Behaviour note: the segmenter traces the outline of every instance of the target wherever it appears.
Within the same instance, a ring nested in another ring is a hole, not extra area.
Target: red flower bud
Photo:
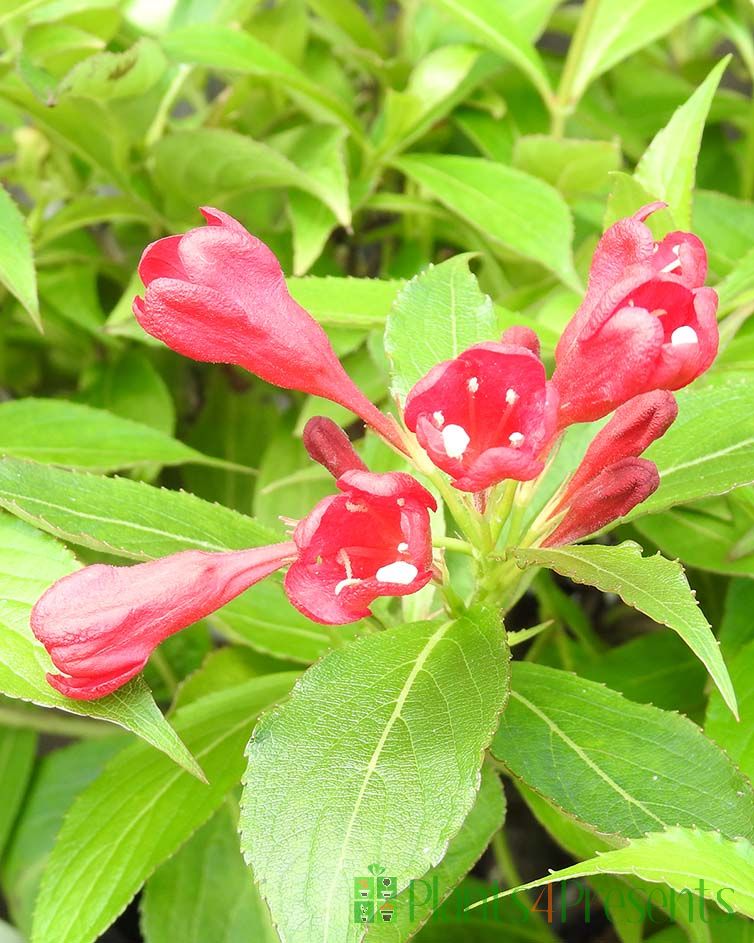
[[[609,523],[623,516],[651,495],[658,488],[660,481],[656,466],[651,461],[633,457],[623,459],[604,469],[572,495],[569,502],[569,509],[556,529],[541,544],[545,547],[555,547],[574,542],[599,530]]]
[[[346,433],[332,420],[326,417],[316,416],[308,421],[303,432],[303,443],[310,457],[329,471],[336,479],[347,471],[354,469],[366,471],[366,467],[355,451]]]
[[[286,593],[293,605],[315,622],[344,625],[370,615],[369,605],[379,596],[400,596],[414,593],[428,583],[432,576],[432,549],[428,509],[437,510],[434,498],[414,478],[404,473],[377,474],[355,469],[346,472],[338,479],[337,486],[343,493],[323,500],[296,528],[294,539],[298,549],[298,558],[291,566],[285,578]]]
[[[209,225],[153,242],[144,252],[138,270],[146,289],[144,298],[134,298],[133,311],[142,327],[174,350],[195,360],[240,365],[273,385],[321,396],[340,404],[353,411],[401,451],[405,451],[396,425],[367,399],[346,374],[321,326],[290,296],[279,262],[271,250],[229,215],[212,208],[201,209]]]
[[[665,204],[655,203],[614,224],[604,234],[594,254],[587,292],[581,307],[566,328],[556,349],[556,370],[552,380],[560,395],[559,428],[572,423],[598,419],[638,394],[658,389],[677,390],[691,382],[710,366],[718,349],[717,296],[713,289],[703,287],[707,268],[706,252],[699,238],[687,232],[673,232],[657,244],[643,219]]]
[[[557,395],[552,385],[547,383],[543,364],[533,352],[525,347],[494,343],[481,343],[470,348],[456,358],[437,365],[408,394],[405,409],[405,421],[433,462],[452,477],[454,486],[463,491],[478,492],[507,478],[522,481],[536,477],[543,470],[543,452],[550,443],[556,422]]]
[[[100,698],[122,686],[143,669],[154,648],[166,638],[211,613],[295,557],[295,545],[289,542],[230,553],[208,553],[191,550],[128,568],[97,564],[84,568],[56,582],[36,603],[31,613],[31,628],[62,674],[47,674],[49,683],[67,697],[84,700]]]
[[[538,337],[534,330],[528,327],[516,325],[509,328],[504,331],[499,342],[505,344],[524,347],[528,349],[538,357],[540,356],[540,342]]]
[[[560,510],[568,505],[573,494],[600,473],[622,459],[640,456],[651,443],[662,437],[677,417],[678,407],[673,394],[667,391],[658,390],[638,396],[618,408],[612,418],[598,433],[588,448],[580,465],[570,481],[556,510]]]

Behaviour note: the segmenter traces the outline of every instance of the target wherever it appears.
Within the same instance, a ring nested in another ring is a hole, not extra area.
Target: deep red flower
[[[53,662],[63,674],[48,674],[47,681],[67,697],[84,700],[100,698],[114,691],[143,670],[154,648],[169,636],[202,619],[295,557],[295,544],[287,543],[229,553],[208,553],[190,550],[146,563],[125,567],[96,564],[82,569],[56,582],[36,603],[31,614],[31,629],[47,650]]]
[[[145,248],[138,270],[146,289],[145,296],[134,298],[133,311],[142,328],[178,352],[195,360],[239,365],[274,385],[324,397],[350,409],[400,450],[405,450],[397,427],[362,394],[345,372],[321,326],[290,295],[279,263],[273,252],[231,216],[207,206],[201,210],[208,224],[181,235],[160,239]]]
[[[524,481],[535,477],[543,470],[543,453],[551,440],[557,416],[557,393],[546,380],[544,365],[528,347],[489,342],[473,346],[457,357],[436,366],[410,390],[405,407],[405,421],[433,462],[452,477],[454,486],[463,491],[478,492],[505,479]]]
[[[622,459],[640,456],[653,442],[662,437],[677,417],[678,407],[673,394],[668,391],[658,390],[638,396],[618,408],[612,418],[597,434],[587,450],[582,461],[567,486],[555,512],[568,506],[573,495],[597,476],[603,469],[607,469]]]
[[[573,494],[569,501],[569,509],[557,527],[541,544],[545,547],[555,547],[574,542],[597,531],[626,514],[656,491],[660,481],[657,469],[653,462],[639,458],[625,458],[605,468]]]
[[[353,469],[341,474],[336,483],[342,494],[323,499],[308,516],[299,523],[293,535],[299,554],[285,577],[285,589],[291,603],[312,620],[328,624],[349,623],[370,615],[369,605],[379,596],[403,596],[419,591],[432,577],[432,548],[428,509],[436,510],[435,498],[410,475],[398,472],[382,474]]]
[[[710,366],[718,350],[717,295],[712,289],[703,287],[708,265],[704,246],[696,236],[682,231],[669,233],[661,242],[655,242],[644,220],[665,203],[652,203],[606,230],[595,252],[585,299],[563,334],[556,348],[556,368],[553,381],[560,395],[559,427],[600,418],[636,395],[656,389],[677,390],[691,382]]]

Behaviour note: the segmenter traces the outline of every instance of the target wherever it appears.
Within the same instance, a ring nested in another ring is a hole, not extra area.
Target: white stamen
[[[635,303],[633,299],[629,299],[627,303],[628,306],[630,307],[634,307],[635,305]]]
[[[346,509],[350,512],[365,512],[368,510],[366,506],[350,501],[346,501]]]
[[[523,443],[525,438],[523,434],[519,432],[514,432],[509,435],[509,441],[512,448],[519,448]]]
[[[378,569],[375,575],[376,581],[384,583],[394,583],[402,585],[407,585],[414,581],[418,573],[417,567],[404,561],[396,561]]]
[[[441,428],[444,424],[444,415],[441,411],[437,411],[433,413],[433,419],[437,426]]]
[[[335,586],[335,595],[338,596],[344,588],[351,585],[355,585],[360,583],[361,579],[349,577],[342,580]]]
[[[677,328],[672,332],[671,339],[671,345],[676,346],[686,344],[698,344],[698,337],[694,329],[688,325],[684,325]]]
[[[519,395],[513,388],[509,388],[506,392],[505,400],[508,405],[513,405],[519,400]]]
[[[405,498],[398,498],[396,504],[400,507],[406,506],[405,505]]]
[[[409,547],[408,543],[404,542],[400,542],[402,543],[399,543],[397,548],[399,552],[404,553],[408,551]]]
[[[451,458],[462,458],[470,441],[470,437],[464,428],[455,424],[451,424],[442,429],[442,438],[444,447],[447,455]]]
[[[479,388],[479,381],[477,377],[471,377],[467,382],[468,390],[472,393],[476,393]]]

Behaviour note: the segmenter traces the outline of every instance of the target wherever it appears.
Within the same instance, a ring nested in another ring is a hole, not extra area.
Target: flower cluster
[[[644,220],[662,204],[652,204],[609,228],[596,248],[584,301],[564,332],[555,352],[556,369],[548,381],[536,334],[526,327],[511,328],[497,341],[480,343],[432,369],[409,393],[403,406],[403,427],[374,406],[348,378],[320,325],[290,296],[277,258],[232,217],[212,208],[202,210],[208,225],[147,246],[138,269],[146,292],[134,301],[134,314],[144,329],[174,350],[196,360],[237,365],[278,386],[324,397],[350,409],[396,450],[413,458],[454,509],[487,523],[486,534],[502,535],[500,488],[540,479],[567,426],[614,415],[595,437],[578,469],[558,490],[529,532],[529,543],[557,547],[593,534],[643,501],[660,485],[656,465],[640,456],[673,423],[678,409],[671,391],[684,387],[709,367],[717,351],[716,294],[704,286],[707,258],[702,243],[690,233],[675,232],[656,243]],[[92,700],[113,692],[143,669],[154,648],[167,637],[217,610],[260,580],[285,567],[284,589],[291,603],[313,621],[337,625],[368,617],[375,598],[412,594],[443,574],[433,555],[430,512],[438,509],[433,495],[408,472],[370,473],[343,431],[330,420],[315,417],[304,430],[304,444],[310,456],[332,473],[337,493],[319,502],[294,528],[289,540],[269,546],[215,554],[191,550],[131,567],[92,565],[56,582],[33,607],[31,626],[61,673],[48,676],[52,686],[69,697]],[[475,546],[473,528],[467,545],[481,567],[494,564],[496,545]]]

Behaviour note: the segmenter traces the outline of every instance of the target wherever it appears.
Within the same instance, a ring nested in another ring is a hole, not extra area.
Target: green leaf
[[[171,435],[175,427],[175,409],[171,395],[164,380],[142,351],[133,348],[128,350],[118,359],[103,365],[94,371],[82,394],[82,398],[88,405],[111,412],[122,418],[144,423],[159,431]],[[203,474],[224,474],[224,471],[207,471]],[[234,455],[225,455],[224,458],[232,459]]]
[[[142,95],[158,82],[166,72],[167,61],[158,43],[150,38],[141,38],[129,49],[123,52],[100,52],[78,63],[63,79],[58,87],[58,93],[104,101]]]
[[[603,226],[605,230],[622,218],[632,215],[646,204],[653,202],[657,199],[656,195],[650,193],[638,182],[636,178],[624,172],[615,171],[610,174],[612,183],[610,195],[608,199],[603,220]],[[652,214],[646,222],[656,239],[661,238],[675,228],[671,211],[667,207]]]
[[[38,736],[32,731],[28,730],[0,727],[0,782],[2,790],[2,807],[0,807],[0,859],[2,856],[6,842],[11,832],[19,809],[21,805],[33,770]]]
[[[280,583],[273,579],[268,579],[258,584],[211,616],[210,621],[225,637],[252,647],[259,652],[305,664],[313,663],[344,638],[349,637],[353,630],[349,627],[335,627],[320,625],[309,620],[290,604]]]
[[[681,893],[692,888],[729,911],[734,910],[754,919],[754,846],[744,838],[732,842],[716,832],[684,828],[670,828],[632,841],[624,847],[608,851],[593,859],[551,873],[546,877],[501,893],[494,897],[504,897],[515,892],[547,885],[553,882],[596,874],[623,874],[636,876],[646,881],[666,884]]]
[[[7,458],[0,460],[0,506],[37,527],[74,544],[132,559],[147,560],[188,549],[196,549],[214,552],[242,549],[280,541],[279,535],[249,518],[221,506],[209,503],[187,493],[172,491],[123,478],[105,478]]]
[[[93,943],[117,917],[156,868],[169,858],[217,809],[230,789],[238,782],[243,768],[242,750],[250,727],[259,712],[286,695],[296,675],[288,673],[262,677],[212,694],[176,711],[174,724],[202,764],[210,783],[202,784],[139,743],[129,747],[116,756],[97,779],[78,796],[64,821],[45,872],[35,910],[31,943]]]
[[[374,278],[337,277],[333,276],[288,278],[287,283],[293,297],[322,325],[368,329],[383,327],[396,295],[404,283],[400,280],[385,280]]]
[[[517,66],[530,80],[545,101],[549,101],[551,97],[550,81],[540,55],[522,30],[508,13],[503,5],[493,0],[433,0],[434,5],[444,10],[467,29],[470,34],[493,52]]]
[[[233,194],[253,189],[276,188],[297,188],[316,197],[328,206],[342,224],[349,225],[350,217],[347,194],[342,186],[334,186],[332,181],[306,171],[280,152],[269,146],[230,130],[211,128],[201,128],[176,132],[162,139],[153,149],[153,172],[156,185],[165,192],[180,199],[186,214],[195,212],[195,206],[205,200],[220,203]]]
[[[648,45],[669,32],[678,25],[712,4],[715,0],[665,0],[660,4],[650,0],[601,0],[595,7],[595,14],[576,63],[571,87],[573,100],[578,101],[590,83],[598,76],[607,71],[634,52]]]
[[[657,464],[661,484],[657,491],[628,515],[627,520],[654,513],[677,504],[686,503],[708,496],[722,494],[754,481],[754,387],[745,376],[723,376],[695,385],[677,394],[679,417],[663,438],[652,445],[643,456]]]
[[[721,78],[730,60],[728,55],[714,67],[706,79],[686,102],[674,114],[667,125],[659,131],[641,158],[635,170],[636,179],[652,194],[668,203],[679,228],[690,229],[692,220],[692,200],[698,155],[705,123],[713,98]]]
[[[558,548],[515,550],[516,561],[525,566],[545,566],[579,583],[594,586],[604,593],[615,593],[628,605],[639,610],[659,624],[669,627],[681,637],[706,667],[733,714],[737,715],[736,695],[716,639],[689,585],[681,565],[676,561],[667,560],[659,554],[649,557],[643,557],[641,545],[627,540],[618,546],[589,545]]]
[[[75,198],[49,218],[44,220],[36,237],[36,245],[43,246],[71,232],[105,222],[135,221],[148,222],[150,218],[142,206],[132,199],[124,195],[108,196],[77,194]]]
[[[721,317],[754,301],[754,246],[733,270],[729,272],[724,279],[715,286],[719,299],[719,313]]]
[[[261,720],[250,742],[241,817],[242,848],[255,873],[281,935],[290,942],[320,940],[357,941],[362,934],[349,909],[355,878],[369,873],[368,866],[377,862],[396,878],[399,892],[438,862],[473,807],[479,785],[481,758],[507,697],[508,657],[498,614],[479,612],[455,621],[407,625],[363,638],[329,655],[307,672],[288,704]]]
[[[412,890],[405,891],[396,898],[396,910],[390,924],[376,923],[367,929],[366,940],[370,943],[404,943],[420,929],[480,858],[495,833],[502,827],[506,808],[505,799],[499,777],[486,765],[482,770],[481,786],[475,803],[460,830],[451,841],[441,862],[425,874],[421,880],[414,882]]]
[[[609,141],[562,139],[544,135],[527,135],[518,138],[514,146],[513,165],[520,170],[544,180],[561,192],[567,198],[575,198],[582,194],[602,190],[610,173],[620,170],[621,154],[617,140]]]
[[[107,761],[128,742],[126,736],[120,733],[104,738],[81,741],[46,755],[40,759],[27,797],[3,861],[2,874],[3,893],[14,921],[23,931],[26,938],[30,935],[33,910],[45,864],[65,815],[78,793],[97,777]]]
[[[754,685],[750,682],[754,674],[754,642],[750,642],[741,649],[731,661],[731,673],[734,684],[740,692],[740,721],[735,721],[728,715],[718,694],[713,692],[709,701],[705,725],[705,731],[710,738],[722,747],[739,767],[750,779],[754,779],[754,738],[751,733],[754,728]]]
[[[496,318],[490,298],[480,291],[476,278],[468,268],[469,254],[456,256],[436,266],[431,266],[407,283],[396,297],[387,320],[385,331],[385,347],[391,366],[393,394],[403,401],[410,389],[436,365],[443,361],[454,358],[474,344],[496,339]]]
[[[17,298],[29,315],[36,326],[41,330],[35,268],[31,243],[24,219],[8,192],[0,185],[0,282]]]
[[[316,82],[282,56],[249,34],[224,27],[199,24],[171,32],[164,40],[163,45],[168,55],[180,62],[200,65],[219,70],[237,72],[266,79],[285,89],[305,109],[318,118],[345,125],[357,139],[363,139],[363,132],[351,109],[323,83]]]
[[[48,536],[3,513],[0,518],[0,693],[37,704],[108,721],[130,730],[200,778],[202,773],[196,762],[157,707],[148,688],[141,677],[134,679],[116,693],[94,701],[77,701],[64,697],[47,683],[46,674],[54,669],[47,653],[29,629],[29,615],[33,603],[51,583],[76,570],[79,565],[70,552]]]
[[[688,719],[648,705],[635,704],[613,690],[563,671],[531,663],[513,662],[511,698],[490,750],[513,775],[576,821],[615,843],[673,825],[717,829],[730,838],[754,835],[754,789],[725,754]]]
[[[709,258],[710,267],[718,278],[731,272],[745,260],[754,242],[754,205],[747,201],[736,199],[728,194],[698,189],[694,193],[693,230],[705,244]]]
[[[573,226],[569,209],[560,194],[546,183],[520,171],[482,158],[448,155],[411,153],[395,160],[395,166],[430,192],[432,196],[491,240],[501,249],[539,263],[554,273],[569,287],[581,290],[580,282],[573,267],[571,249]]]
[[[382,159],[407,148],[469,96],[473,88],[498,69],[495,58],[467,45],[446,45],[433,50],[417,64],[410,76],[405,91],[388,88],[382,114],[378,123],[377,147]]]
[[[103,472],[138,467],[150,464],[175,465],[186,463],[204,464],[241,470],[238,466],[207,456],[144,424],[119,417],[106,411],[62,400],[26,398],[0,403],[0,454],[51,464]]]
[[[719,500],[711,502],[702,502],[691,507],[674,508],[663,513],[641,518],[633,523],[641,535],[656,545],[664,554],[678,558],[688,566],[714,573],[747,576],[754,576],[754,558],[747,547],[736,553],[737,546],[751,541],[752,518],[747,514],[732,514],[727,502]]]
[[[160,867],[148,882],[141,904],[142,928],[147,943],[228,943],[279,943],[279,939],[271,923],[267,909],[258,892],[251,873],[240,854],[235,819],[227,806],[220,809],[208,823],[201,828],[175,856]]]

